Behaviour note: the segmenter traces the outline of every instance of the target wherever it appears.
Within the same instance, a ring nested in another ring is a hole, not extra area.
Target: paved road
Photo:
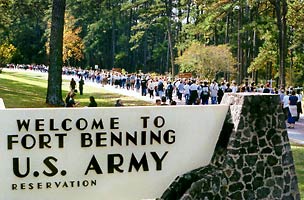
[[[294,142],[299,144],[304,145],[304,116],[303,113],[300,117],[299,121],[297,123],[296,121],[295,128],[293,129],[287,129],[290,140]]]

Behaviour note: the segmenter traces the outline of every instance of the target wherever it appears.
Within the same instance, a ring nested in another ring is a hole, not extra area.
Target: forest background
[[[300,0],[66,0],[63,42],[63,65],[89,69],[97,66],[101,69],[121,68],[131,73],[136,72],[155,72],[172,76],[184,72],[191,72],[196,77],[214,79],[236,80],[239,84],[247,80],[258,83],[272,80],[275,87],[286,86],[304,86],[304,1]],[[49,65],[49,47],[51,30],[52,6],[53,0],[0,0],[0,62],[1,66],[9,63],[40,64]]]

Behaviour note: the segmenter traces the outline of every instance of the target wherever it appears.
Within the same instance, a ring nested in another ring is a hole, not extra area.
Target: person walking
[[[288,120],[288,124],[289,124],[288,128],[294,128],[295,124],[295,120],[297,116],[297,105],[298,97],[294,94],[296,94],[294,90],[291,93],[290,97],[289,98],[289,105]]]
[[[208,105],[209,99],[210,94],[209,91],[208,81],[206,79],[203,83],[203,85],[201,85],[202,89],[200,90],[202,90],[200,96],[201,101],[203,105]]]
[[[158,82],[157,89],[157,94],[158,94],[160,98],[164,95],[164,84],[162,79],[160,78]]]
[[[230,92],[234,93],[237,93],[238,91],[238,87],[236,83],[236,81],[235,83],[233,80],[231,89],[232,91]]]
[[[185,85],[183,80],[180,80],[179,84],[177,86],[177,96],[180,101],[182,100],[182,96],[184,92],[184,87]]]
[[[196,105],[197,104],[198,94],[198,85],[196,84],[196,80],[192,80],[192,83],[189,88],[190,93],[189,100],[189,105],[194,105],[192,104]]]
[[[300,114],[301,114],[303,113],[302,108],[302,99],[303,97],[301,93],[300,89],[297,90],[297,94],[296,96],[298,97],[297,106],[297,115],[296,120],[297,122],[300,118]]]
[[[184,93],[185,103],[186,105],[190,105],[190,89],[191,81],[189,80],[187,80],[185,85],[184,86]]]
[[[211,100],[211,104],[217,104],[217,100],[218,92],[219,88],[217,83],[216,80],[212,80],[214,81],[210,84],[210,92]]]
[[[147,82],[146,77],[143,77],[141,80],[140,85],[141,83],[141,94],[142,96],[146,96],[147,92]]]
[[[83,87],[84,83],[83,76],[81,76],[79,82],[79,89],[80,95],[83,95]]]
[[[169,100],[169,102],[172,102],[174,100],[172,99],[173,93],[173,88],[174,90],[172,83],[171,85],[171,81],[168,81],[168,84],[166,90],[166,95]]]
[[[75,90],[76,86],[76,82],[73,77],[70,82],[70,88],[71,90]]]
[[[225,89],[225,93],[231,93],[232,91],[232,89],[230,87],[230,83],[228,83],[226,84],[227,88]]]
[[[223,82],[219,88],[218,92],[217,96],[218,94],[218,104],[220,104],[222,99],[224,95],[224,93],[227,87],[226,86],[224,82]]]
[[[154,97],[154,93],[155,85],[152,79],[151,78],[148,82],[148,89],[149,97],[153,99]]]
[[[289,95],[290,97],[289,92],[287,89],[283,98],[282,103],[283,111],[285,116],[285,120],[289,119],[288,118],[289,108]]]

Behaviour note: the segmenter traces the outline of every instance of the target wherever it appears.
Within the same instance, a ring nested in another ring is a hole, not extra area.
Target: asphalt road
[[[294,129],[288,129],[287,128],[288,134],[290,141],[292,141],[296,143],[304,145],[304,117],[303,113],[300,117],[299,121],[296,122],[295,127]]]

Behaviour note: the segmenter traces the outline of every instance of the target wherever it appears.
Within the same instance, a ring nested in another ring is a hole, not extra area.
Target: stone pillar
[[[231,105],[230,107],[211,161],[209,165],[196,169],[176,178],[169,187],[162,195],[161,199],[167,200],[172,199],[194,200],[201,199],[205,200],[212,199],[229,199],[233,200],[238,199],[254,200],[261,199],[300,199],[292,154],[287,133],[283,112],[280,105],[280,100],[278,95],[270,95],[247,93],[240,93],[234,94],[225,94],[222,103]]]

